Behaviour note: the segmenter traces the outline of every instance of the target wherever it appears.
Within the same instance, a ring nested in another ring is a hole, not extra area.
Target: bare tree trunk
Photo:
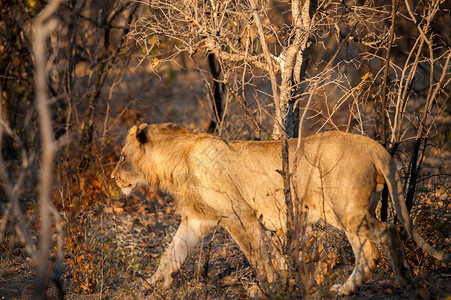
[[[39,187],[39,201],[40,229],[39,252],[35,291],[35,299],[45,299],[48,281],[50,254],[50,217],[49,200],[52,184],[54,160],[56,149],[51,121],[51,116],[48,105],[46,45],[48,36],[56,27],[56,20],[50,18],[53,13],[57,10],[60,0],[52,0],[35,18],[33,23],[34,27],[34,55],[36,67],[35,70],[35,79],[37,108],[39,119],[39,126],[41,133],[42,162]]]
[[[312,20],[317,4],[315,0],[294,0],[291,4],[292,18],[295,35],[292,44],[287,48],[284,66],[282,69],[282,82],[280,87],[281,93],[281,110],[284,112],[286,133],[289,138],[297,137],[299,126],[299,104],[296,97],[300,92],[300,86],[304,80],[305,73],[308,65],[309,51],[311,44],[311,34]]]
[[[217,60],[215,54],[211,53],[207,55],[210,71],[213,81],[213,97],[212,101],[213,113],[213,119],[210,123],[208,131],[211,132],[215,132],[220,123],[222,119],[223,113],[222,100],[222,96],[221,91],[224,85],[219,82],[220,78],[221,70],[219,66],[217,66]]]

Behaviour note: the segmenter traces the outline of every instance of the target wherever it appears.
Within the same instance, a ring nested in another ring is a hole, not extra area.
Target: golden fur
[[[172,281],[172,274],[178,270],[186,257],[199,241],[219,223],[231,234],[249,260],[268,281],[272,281],[274,277],[262,236],[262,225],[271,230],[285,229],[286,215],[281,176],[276,172],[282,168],[281,141],[233,141],[206,134],[196,134],[172,124],[150,125],[144,124],[130,128],[121,157],[112,176],[127,195],[138,185],[151,185],[173,195],[182,218],[182,222],[170,245],[162,257],[159,267],[150,280],[151,285],[163,279],[163,287],[168,288]],[[397,230],[393,224],[377,221],[374,213],[384,181],[388,186],[397,214],[407,231],[424,250],[438,259],[449,260],[449,255],[436,251],[423,240],[413,225],[406,208],[394,161],[382,146],[367,137],[340,132],[325,132],[303,139],[295,175],[298,195],[303,201],[302,209],[306,210],[308,225],[322,220],[345,231],[354,251],[356,263],[354,270],[345,283],[336,285],[331,288],[341,294],[352,294],[372,275],[380,256],[375,244],[381,245],[391,260],[396,279],[403,289],[410,285],[410,273],[405,264],[403,251]],[[293,155],[298,140],[289,140],[290,166],[294,166]]]

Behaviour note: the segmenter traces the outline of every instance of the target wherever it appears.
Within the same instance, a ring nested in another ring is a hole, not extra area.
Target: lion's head
[[[118,162],[111,176],[116,182],[125,194],[129,194],[135,187],[143,185],[148,185],[152,188],[159,188],[163,190],[167,189],[169,185],[177,184],[180,180],[184,181],[185,177],[180,174],[187,174],[185,157],[177,154],[182,148],[192,144],[192,140],[188,143],[184,142],[197,135],[172,123],[158,124],[149,125],[144,123],[138,126],[134,126],[129,130]]]
[[[121,151],[121,155],[111,176],[122,190],[124,194],[128,195],[136,187],[147,183],[146,179],[141,169],[142,162],[145,155],[145,151],[144,147],[148,140],[147,131],[148,124],[142,124],[138,127],[134,125],[129,131],[127,135],[125,145]]]

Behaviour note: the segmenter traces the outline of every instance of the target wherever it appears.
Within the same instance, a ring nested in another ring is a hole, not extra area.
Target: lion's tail
[[[403,193],[403,189],[397,171],[394,161],[387,152],[387,157],[380,158],[375,160],[378,171],[383,174],[387,185],[389,189],[391,198],[399,219],[410,236],[424,251],[438,260],[446,262],[451,262],[451,254],[440,252],[429,245],[419,233],[413,223],[408,211]],[[388,161],[390,163],[382,163]]]

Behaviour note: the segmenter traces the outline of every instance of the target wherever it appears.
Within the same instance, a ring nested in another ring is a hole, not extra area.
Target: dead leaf
[[[95,179],[93,179],[91,183],[97,188],[101,190],[106,196],[109,196],[109,194],[104,185],[103,185],[98,181]]]

